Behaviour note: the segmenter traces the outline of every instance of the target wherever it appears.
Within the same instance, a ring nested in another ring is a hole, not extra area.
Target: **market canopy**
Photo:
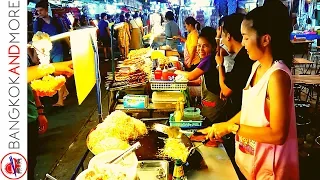
[[[127,7],[123,7],[121,8],[120,9],[120,10],[126,12],[130,12],[130,11]]]

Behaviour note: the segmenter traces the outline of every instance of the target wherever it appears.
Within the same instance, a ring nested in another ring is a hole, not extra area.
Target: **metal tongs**
[[[134,151],[139,148],[141,147],[141,143],[139,142],[137,142],[128,148],[122,153],[107,163],[112,164],[116,164],[123,160]]]
[[[207,139],[200,142],[202,143],[198,144],[200,145],[194,146],[193,147],[189,149],[189,157],[191,153],[191,155],[194,154],[195,150],[199,147],[206,144],[206,143],[210,141],[210,139]]]

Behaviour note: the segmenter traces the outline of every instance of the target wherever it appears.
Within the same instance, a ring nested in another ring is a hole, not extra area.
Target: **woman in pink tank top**
[[[274,10],[272,11],[265,7],[259,7],[248,13],[242,23],[241,30],[243,37],[242,43],[245,47],[249,55],[250,59],[257,60],[253,65],[251,74],[243,91],[242,107],[240,112],[234,117],[228,121],[214,125],[201,131],[208,134],[209,138],[215,137],[219,138],[231,132],[236,134],[236,151],[235,156],[236,162],[244,176],[248,179],[253,180],[299,180],[299,174],[298,149],[297,142],[296,121],[293,92],[293,86],[290,68],[292,60],[292,54],[290,38],[290,31],[287,25],[289,19],[288,15]]]

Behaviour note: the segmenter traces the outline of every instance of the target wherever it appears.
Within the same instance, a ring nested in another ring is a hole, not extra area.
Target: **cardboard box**
[[[126,95],[125,97],[124,95],[123,101],[124,99],[123,106],[124,104],[124,108],[130,108],[143,109],[148,108],[149,104],[149,97],[146,95]]]

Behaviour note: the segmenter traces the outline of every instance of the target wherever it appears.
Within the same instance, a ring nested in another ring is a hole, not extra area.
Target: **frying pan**
[[[159,156],[159,150],[164,148],[165,143],[163,139],[168,138],[168,135],[167,135],[163,132],[156,131],[151,128],[153,126],[149,121],[148,123],[144,123],[148,124],[149,130],[148,134],[134,141],[131,141],[130,144],[132,144],[138,141],[141,143],[141,147],[135,151],[139,161],[146,160],[165,160],[169,161],[169,167],[170,171],[173,171],[174,165],[174,160],[165,157]],[[208,168],[205,164],[202,156],[198,150],[196,150],[189,154],[187,161],[184,165],[184,171],[188,171],[191,169],[199,169]],[[181,137],[181,141],[188,149],[189,150],[194,146],[192,142],[186,135],[182,134]]]
[[[163,120],[166,121],[166,119],[162,119],[158,118],[160,119],[143,121],[147,126],[148,128],[148,134],[135,140],[129,142],[130,145],[132,145],[139,141],[141,145],[142,146],[135,151],[137,157],[139,161],[146,160],[165,160],[169,161],[169,169],[172,173],[174,166],[174,160],[165,157],[159,156],[159,150],[163,148],[164,148],[165,143],[163,139],[169,137],[164,133],[153,130],[152,129],[153,124]],[[200,169],[207,168],[207,167],[204,162],[203,158],[197,149],[194,153],[189,154],[189,156],[187,159],[187,163],[184,164],[184,168],[185,172],[189,171],[191,169]],[[181,136],[181,140],[184,145],[190,150],[194,146],[192,142],[186,135],[182,134]],[[89,135],[96,128],[93,128],[89,133],[87,137],[87,144]]]

